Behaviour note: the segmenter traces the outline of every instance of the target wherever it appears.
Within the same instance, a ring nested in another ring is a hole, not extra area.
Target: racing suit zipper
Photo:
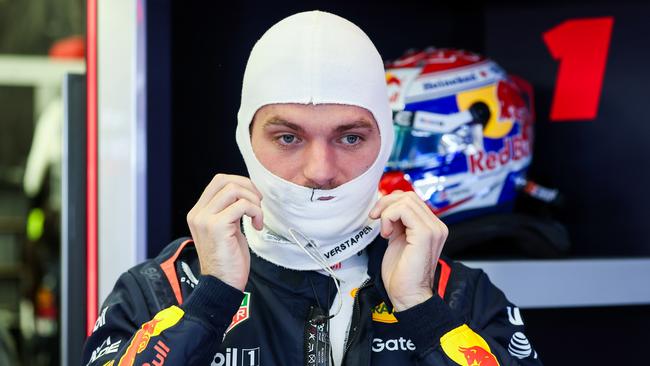
[[[361,285],[356,292],[354,297],[353,310],[353,315],[350,326],[342,359],[344,365],[345,363],[346,356],[357,333],[361,315],[359,295],[362,290],[369,287],[370,279],[366,279]]]

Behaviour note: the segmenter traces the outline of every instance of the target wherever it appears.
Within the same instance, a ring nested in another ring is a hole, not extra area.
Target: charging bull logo
[[[401,89],[401,82],[399,78],[393,73],[387,72],[385,76],[386,76],[386,81],[389,94],[389,103],[395,103],[398,101]]]
[[[491,352],[490,348],[486,341],[479,335],[466,325],[462,325],[441,336],[440,343],[446,355],[457,364],[463,366],[500,366],[499,362]]]
[[[161,311],[150,321],[143,324],[133,337],[125,353],[120,359],[118,366],[126,365],[130,366],[134,365],[137,355],[146,349],[149,343],[150,338],[160,335],[161,332],[173,326],[181,319],[184,314],[183,310],[175,306],[172,306]]]
[[[522,123],[529,121],[528,108],[522,96],[522,92],[512,83],[506,80],[500,80],[496,82],[483,87],[475,88],[465,91],[458,92],[456,97],[459,110],[463,111],[468,109],[474,104],[478,102],[482,102],[486,104],[490,111],[490,117],[486,123],[483,133],[484,137],[494,139],[501,139],[508,135],[517,121]]]
[[[465,357],[467,361],[467,366],[497,366],[499,365],[494,355],[482,348],[478,346],[468,348],[460,347],[459,350]]]
[[[398,86],[401,86],[401,81],[393,73],[387,72],[385,76],[386,76],[386,79],[387,85],[391,85],[394,84]]]

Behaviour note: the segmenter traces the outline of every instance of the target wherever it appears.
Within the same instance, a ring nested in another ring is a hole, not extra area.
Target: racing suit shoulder
[[[180,297],[179,281],[174,265],[182,252],[189,250],[190,240],[182,238],[171,243],[156,257],[135,266],[122,274],[101,308],[93,331],[84,345],[82,361],[84,365],[129,365],[146,363],[172,365],[193,364],[210,357],[223,338],[223,334],[242,301],[243,293],[212,276],[199,276],[197,285],[185,300]]]

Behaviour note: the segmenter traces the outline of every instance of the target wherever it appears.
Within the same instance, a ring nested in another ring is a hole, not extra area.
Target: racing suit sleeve
[[[240,305],[245,294],[212,276],[200,276],[197,286],[180,307],[172,306],[162,310],[152,318],[147,306],[150,299],[146,299],[132,275],[128,272],[122,275],[103,306],[93,332],[84,345],[82,361],[85,366],[152,365],[166,365],[164,366],[203,364],[212,356],[222,341],[224,333]]]
[[[414,343],[418,352],[417,365],[469,365],[512,366],[516,365],[529,366],[542,366],[541,361],[525,335],[523,322],[517,307],[508,301],[502,291],[492,284],[487,275],[481,271],[473,295],[468,296],[473,304],[468,314],[458,314],[437,294],[428,300],[407,310],[395,313],[402,330]]]

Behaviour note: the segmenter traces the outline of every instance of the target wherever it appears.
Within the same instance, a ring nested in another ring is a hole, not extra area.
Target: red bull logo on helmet
[[[471,328],[464,324],[450,331],[441,337],[440,343],[446,356],[452,360],[457,364],[463,366],[500,366],[499,362],[491,352],[490,348],[486,341],[478,334],[474,332]]]
[[[386,79],[387,85],[391,85],[394,84],[398,86],[401,86],[401,81],[397,77],[395,74],[388,72],[386,74]]]
[[[497,92],[500,108],[500,114],[499,118],[504,119],[511,119],[522,120],[529,117],[528,114],[528,108],[522,96],[522,91],[517,88],[513,83],[506,80],[500,80],[497,84]]]
[[[518,161],[530,157],[531,153],[530,141],[519,135],[510,137],[504,139],[504,146],[498,151],[479,151],[476,153],[468,156],[468,163],[469,169],[472,174],[478,174],[495,170],[503,166],[505,166],[512,161]]]
[[[394,103],[398,101],[402,85],[400,79],[393,73],[388,72],[385,74],[386,78],[387,87],[389,91],[389,99],[390,103]]]

